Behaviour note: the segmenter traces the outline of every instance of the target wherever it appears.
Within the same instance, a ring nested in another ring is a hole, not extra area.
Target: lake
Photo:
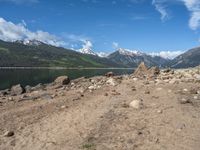
[[[9,88],[13,85],[20,84],[24,86],[28,85],[33,86],[34,86],[40,83],[49,83],[53,81],[56,77],[66,75],[71,79],[75,79],[81,77],[90,77],[98,75],[103,75],[108,72],[111,71],[115,73],[116,75],[129,74],[133,72],[133,69],[0,69],[0,90],[4,89]]]

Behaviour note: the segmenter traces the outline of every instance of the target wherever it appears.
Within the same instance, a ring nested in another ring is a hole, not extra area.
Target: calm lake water
[[[4,69],[0,70],[0,90],[4,89],[9,88],[13,85],[20,84],[24,86],[28,85],[33,86],[34,86],[40,83],[49,83],[53,81],[54,81],[55,78],[59,76],[66,75],[70,77],[70,79],[74,79],[85,76],[86,77],[90,77],[98,75],[103,75],[108,72],[111,71],[115,73],[116,75],[129,74],[133,72],[133,69],[62,69],[58,70],[50,69]]]

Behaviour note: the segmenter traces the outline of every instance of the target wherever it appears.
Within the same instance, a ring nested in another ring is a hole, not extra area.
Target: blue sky
[[[199,31],[200,23],[200,0],[0,0],[0,39],[6,40],[8,41],[27,38],[31,39],[35,38],[54,45],[77,49],[89,43],[89,47],[91,47],[96,51],[110,52],[119,47],[141,50],[145,52],[159,52],[165,50],[175,51],[179,50],[183,51],[194,47],[199,46],[199,41],[200,35]]]

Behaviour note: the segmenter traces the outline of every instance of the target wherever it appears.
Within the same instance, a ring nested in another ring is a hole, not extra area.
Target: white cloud
[[[182,54],[183,53],[185,52],[183,51],[163,51],[159,52],[155,52],[149,53],[149,55],[154,56],[158,56],[168,59],[172,59]]]
[[[173,0],[175,1],[169,0],[152,0],[152,4],[154,5],[156,9],[161,15],[161,20],[164,21],[167,19],[169,19],[169,15],[166,5],[168,4],[166,3],[173,2],[180,2],[184,4],[189,12],[190,12],[190,14],[189,27],[193,30],[197,30],[200,26],[200,0]]]
[[[183,2],[184,2],[184,3],[187,8],[189,12],[190,11],[191,15],[190,22],[189,20],[189,25],[192,30],[195,30],[199,28],[200,26],[200,0],[179,0]]]
[[[113,42],[112,45],[114,49],[120,48],[119,47],[119,43],[115,42]]]
[[[152,0],[152,5],[154,5],[156,10],[161,14],[161,20],[164,21],[168,19],[169,19],[169,15],[168,12],[166,8],[166,3],[165,5],[166,0]]]
[[[0,39],[5,41],[9,41],[24,40],[37,40],[47,44],[50,44],[56,46],[62,46],[66,44],[54,35],[50,34],[50,33],[38,30],[39,31],[33,32],[26,28],[25,23],[26,22],[18,23],[20,24],[15,24],[11,22],[4,20],[6,19],[0,18]]]
[[[82,48],[84,49],[88,49],[86,50],[91,49],[92,49],[93,45],[91,41],[87,40],[83,40],[82,42],[83,42]]]
[[[84,35],[79,35],[73,34],[63,33],[62,35],[65,40],[68,41],[68,44],[66,44],[74,49],[87,48],[92,48],[93,46],[91,38],[88,37]]]

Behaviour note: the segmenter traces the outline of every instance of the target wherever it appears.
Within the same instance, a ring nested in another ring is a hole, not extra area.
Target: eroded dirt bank
[[[139,79],[132,75],[129,75],[109,77],[101,76],[88,79],[82,78],[71,81],[65,85],[56,83],[45,85],[39,85],[33,88],[26,87],[27,92],[22,94],[18,94],[19,89],[14,89],[16,93],[12,95],[6,91],[1,91],[0,104],[0,150],[7,150],[76,150],[80,149],[115,150],[187,150],[199,150],[200,146],[200,77],[199,68],[184,70],[165,70],[155,79]]]

